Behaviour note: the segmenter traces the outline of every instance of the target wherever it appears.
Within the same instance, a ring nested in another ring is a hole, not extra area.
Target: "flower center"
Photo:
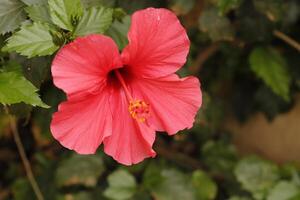
[[[128,110],[132,118],[138,121],[139,122],[145,122],[146,119],[149,115],[149,104],[146,102],[142,100],[138,99],[134,99],[131,95],[125,82],[119,70],[114,70],[114,71],[124,90],[128,101],[129,103]]]
[[[133,118],[140,122],[145,122],[146,119],[149,115],[149,104],[144,101],[140,100],[131,100],[129,104],[129,109],[128,107],[129,112]]]

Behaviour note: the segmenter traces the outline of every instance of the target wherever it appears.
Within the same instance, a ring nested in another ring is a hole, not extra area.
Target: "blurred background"
[[[193,128],[169,137],[163,133],[158,135],[154,147],[158,155],[153,159],[148,159],[141,163],[130,167],[122,166],[103,153],[102,146],[95,155],[81,156],[61,146],[51,135],[49,128],[52,113],[56,111],[58,105],[65,97],[63,92],[53,86],[50,71],[50,66],[53,55],[29,58],[22,56],[17,53],[0,52],[0,71],[18,68],[29,81],[39,90],[42,100],[52,108],[48,109],[33,107],[22,103],[10,105],[8,109],[14,117],[7,115],[2,105],[0,115],[0,200],[32,200],[36,198],[28,178],[12,133],[18,131],[32,169],[44,199],[53,200],[213,200],[300,200],[300,25],[300,0],[82,0],[83,4],[89,6],[99,5],[114,8],[115,21],[105,33],[114,38],[121,50],[127,43],[126,36],[130,21],[130,16],[134,11],[148,7],[163,7],[174,11],[186,29],[191,41],[190,53],[187,64],[177,73],[181,76],[194,75],[200,79],[203,93],[203,105],[198,114]],[[11,33],[4,31],[4,21],[9,19],[5,5],[9,1],[22,4],[19,12],[23,12],[23,20],[34,20],[28,8],[38,0],[11,0],[0,0],[0,27],[1,31],[0,46],[4,46]],[[11,17],[14,24],[20,19]]]

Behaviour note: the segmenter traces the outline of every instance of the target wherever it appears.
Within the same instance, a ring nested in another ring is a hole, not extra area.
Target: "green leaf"
[[[49,9],[48,5],[33,5],[25,8],[25,10],[28,14],[31,19],[36,22],[42,22],[51,24],[52,23],[49,11]]]
[[[49,0],[50,13],[51,17],[53,23],[57,25],[61,28],[71,31],[72,31],[81,17],[83,13],[83,9],[80,0]]]
[[[227,13],[229,11],[236,8],[241,4],[242,0],[219,0],[217,5],[220,13],[223,15]]]
[[[7,44],[2,50],[10,52],[15,51],[21,54],[22,55],[29,57],[50,55],[54,53],[59,47],[54,44],[52,38],[51,34],[48,32],[49,28],[47,25],[40,23],[35,23],[31,24],[22,26],[21,30],[20,30],[12,35],[8,40]]]
[[[3,34],[14,30],[19,27],[22,22],[26,19],[26,15],[24,11],[25,4],[21,2],[18,0],[1,0],[0,7],[0,34]]]
[[[105,168],[102,159],[102,157],[98,155],[82,155],[74,154],[68,159],[63,161],[58,168],[56,172],[56,182],[59,187],[64,186],[76,185],[95,186],[97,182],[98,177],[105,171]]]
[[[300,194],[300,189],[296,184],[289,182],[285,181],[281,181],[277,183],[273,189],[272,188],[267,198],[267,200],[290,200],[294,197]]]
[[[94,33],[104,33],[109,27],[112,23],[113,13],[113,9],[109,8],[100,7],[98,8],[92,7],[85,11],[76,28],[74,32],[74,34],[78,36],[82,36]]]
[[[37,93],[37,88],[36,88],[18,72],[2,72],[4,73],[0,73],[0,103],[5,104],[3,105],[9,104],[13,104],[23,102],[27,104],[29,104],[33,106],[38,106],[46,108],[48,108],[48,106],[42,102]]]
[[[264,81],[266,85],[270,87],[274,93],[280,96],[287,101],[290,99],[289,95],[290,91],[291,77],[287,69],[286,62],[284,58],[278,52],[271,48],[257,47],[251,53],[249,59],[251,70],[260,78]]]
[[[131,20],[130,21],[130,16],[125,16],[122,21],[123,22],[120,22],[116,20],[114,22],[110,27],[106,33],[106,35],[107,35],[113,38],[114,42],[115,41],[121,51],[128,43],[127,34],[127,33],[129,29]]]
[[[193,173],[192,180],[194,186],[196,190],[196,195],[198,200],[214,200],[217,194],[217,185],[204,171],[198,170]]]
[[[213,41],[224,40],[233,40],[234,36],[234,30],[230,23],[229,19],[224,16],[220,16],[217,9],[211,8],[210,9],[204,10],[199,19],[199,26],[200,30],[208,34],[208,35]]]
[[[257,199],[264,199],[268,190],[274,185],[279,178],[279,170],[277,166],[276,165],[269,162],[261,159],[257,157],[251,156],[240,160],[235,169],[234,172],[237,179],[242,185],[243,188],[248,191],[251,192],[253,196]]]
[[[115,1],[117,0],[81,0],[81,2],[84,8],[96,7],[98,6],[113,7],[115,5]]]
[[[38,5],[47,4],[47,0],[20,0],[22,1],[26,4],[30,6],[33,5]]]
[[[155,198],[155,199],[160,200],[181,200],[186,199],[191,200],[195,200],[195,191],[192,184],[189,180],[190,180],[188,176],[187,176],[181,172],[176,170],[163,170],[161,173],[162,179],[163,177],[162,181],[151,189],[151,192]]]
[[[137,188],[136,182],[134,178],[131,174],[124,170],[117,170],[108,176],[108,182],[109,186],[104,192],[104,196],[105,196],[110,199],[117,200],[124,200],[131,199],[135,193],[136,191],[136,186]]]

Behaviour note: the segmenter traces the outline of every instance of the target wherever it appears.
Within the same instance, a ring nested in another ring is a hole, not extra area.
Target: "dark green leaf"
[[[18,0],[1,0],[0,7],[0,34],[3,34],[14,30],[19,27],[20,24],[26,19],[26,15],[24,11],[25,4],[21,2]]]
[[[192,180],[194,186],[196,190],[196,192],[197,200],[214,200],[217,194],[217,185],[204,171],[198,170],[193,173]]]
[[[123,18],[122,22],[120,22],[116,20],[114,22],[110,28],[106,33],[109,36],[113,38],[113,39],[117,44],[120,50],[121,50],[128,44],[127,33],[129,29],[130,25],[130,16],[127,16]]]
[[[256,9],[260,12],[267,16],[269,20],[273,21],[277,21],[281,19],[285,14],[284,11],[284,7],[283,0],[255,0],[253,1]]]
[[[28,14],[31,19],[36,22],[42,22],[51,24],[52,23],[49,11],[49,9],[48,5],[31,5],[33,6],[26,7],[25,10]]]
[[[287,68],[285,60],[278,52],[271,48],[256,47],[251,53],[249,59],[250,65],[253,72],[260,78],[272,89],[274,93],[282,97],[287,101],[290,99],[289,94],[290,90],[291,78]]]
[[[219,12],[223,15],[227,13],[229,11],[236,8],[241,4],[242,0],[219,0],[218,2],[218,6]]]
[[[50,14],[53,23],[62,28],[67,30],[72,31],[78,22],[78,21],[81,17],[83,13],[83,9],[80,0],[49,0]]]
[[[48,107],[47,105],[43,103],[36,92],[37,90],[32,84],[17,72],[2,72],[4,73],[0,73],[0,103],[5,104],[3,105],[9,104],[13,104],[23,102],[27,104],[29,104],[33,106],[38,106],[46,108]]]
[[[199,27],[201,31],[206,32],[213,41],[224,40],[232,40],[234,36],[234,31],[231,25],[229,20],[224,16],[220,16],[217,9],[211,8],[212,9],[205,10],[202,14],[199,19]]]
[[[21,30],[20,30],[12,35],[8,40],[8,42],[4,48],[3,46],[3,50],[6,51],[10,52],[15,51],[21,54],[22,55],[29,57],[50,55],[54,53],[59,47],[54,44],[52,38],[51,34],[48,32],[49,28],[47,25],[40,23],[32,23],[34,24],[26,25],[22,26]]]
[[[101,156],[97,155],[81,155],[73,154],[70,158],[62,162],[58,168],[56,174],[56,182],[59,187],[64,186],[76,185],[95,186],[97,182],[98,177],[103,173],[105,169],[104,166]]]
[[[113,9],[101,7],[98,8],[92,7],[87,10],[86,9],[74,32],[75,35],[82,36],[94,33],[104,33],[109,27],[112,23],[113,11]]]

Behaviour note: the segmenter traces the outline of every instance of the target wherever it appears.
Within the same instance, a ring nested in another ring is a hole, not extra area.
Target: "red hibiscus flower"
[[[137,12],[133,14],[130,29],[128,35],[129,43],[120,56],[117,46],[111,38],[103,35],[94,35],[78,38],[63,47],[56,56],[52,65],[53,83],[67,94],[67,101],[60,104],[58,110],[53,116],[51,124],[51,131],[54,137],[64,146],[81,154],[93,154],[101,143],[104,142],[104,151],[122,164],[129,165],[137,163],[148,157],[152,157],[156,155],[152,147],[155,137],[155,131],[166,131],[170,136],[183,129],[192,127],[196,113],[201,105],[202,99],[199,80],[194,77],[179,78],[175,73],[185,62],[189,49],[189,40],[185,30],[173,13],[165,9],[148,8]]]

